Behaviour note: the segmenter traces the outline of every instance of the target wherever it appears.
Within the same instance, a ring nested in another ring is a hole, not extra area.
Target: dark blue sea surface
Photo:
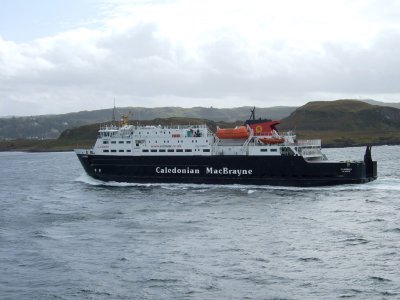
[[[264,186],[217,186],[207,185],[102,183],[86,176],[74,153],[0,153],[0,299],[336,299],[340,298],[361,299],[400,299],[400,146],[381,146],[372,148],[372,157],[378,161],[378,180],[367,184],[312,188],[287,188]],[[325,149],[329,158],[342,160],[363,158],[364,148]]]

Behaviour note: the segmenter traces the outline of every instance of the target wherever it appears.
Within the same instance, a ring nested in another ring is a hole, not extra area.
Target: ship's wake
[[[208,191],[217,189],[238,190],[251,194],[257,191],[283,190],[288,191],[319,191],[323,190],[330,191],[350,191],[387,190],[400,191],[400,178],[379,178],[375,181],[364,184],[349,184],[333,186],[309,187],[292,187],[263,185],[246,185],[234,184],[228,185],[206,184],[173,183],[139,183],[117,182],[113,181],[107,182],[95,179],[84,173],[74,180],[92,186],[117,187],[151,187],[160,188],[168,190],[195,190],[199,192],[204,191]]]

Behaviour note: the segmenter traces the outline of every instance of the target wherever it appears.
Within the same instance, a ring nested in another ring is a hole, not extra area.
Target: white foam
[[[369,185],[372,189],[383,190],[391,190],[400,191],[400,179],[398,178],[391,178],[387,177],[389,178],[379,178],[375,181],[370,183]]]
[[[132,183],[120,182],[116,182],[110,181],[112,182],[107,182],[95,179],[86,174],[81,174],[75,181],[84,183],[89,185],[96,186],[114,186],[118,187],[135,186],[139,185],[141,184]],[[148,184],[143,184],[140,186],[145,186]]]
[[[83,172],[75,181],[84,183],[89,185],[96,186],[128,187],[157,187],[169,190],[194,190],[207,191],[216,189],[237,190],[251,194],[257,191],[279,190],[292,191],[309,191],[316,190],[314,191],[328,190],[340,191],[355,190],[393,190],[400,191],[400,178],[379,178],[375,181],[364,184],[353,184],[329,186],[313,187],[299,187],[281,186],[259,185],[242,185],[238,184],[226,185],[205,184],[175,183],[138,183],[118,182],[110,181],[112,182],[107,182],[95,179]]]

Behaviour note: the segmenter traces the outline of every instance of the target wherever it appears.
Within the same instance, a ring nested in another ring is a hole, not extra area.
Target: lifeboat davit
[[[216,134],[219,139],[246,139],[249,137],[249,133],[246,127],[244,126],[239,126],[234,128],[230,128],[224,129],[218,128]]]
[[[265,144],[280,144],[284,142],[285,140],[284,138],[278,137],[266,137],[264,138],[259,138],[259,140]]]

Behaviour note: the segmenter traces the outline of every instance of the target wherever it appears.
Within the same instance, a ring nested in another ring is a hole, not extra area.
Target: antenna
[[[255,105],[251,111],[250,120],[255,120],[255,108],[256,110]]]
[[[115,103],[115,96],[114,99],[114,104],[112,116],[112,122],[115,122],[115,112],[116,108]]]

